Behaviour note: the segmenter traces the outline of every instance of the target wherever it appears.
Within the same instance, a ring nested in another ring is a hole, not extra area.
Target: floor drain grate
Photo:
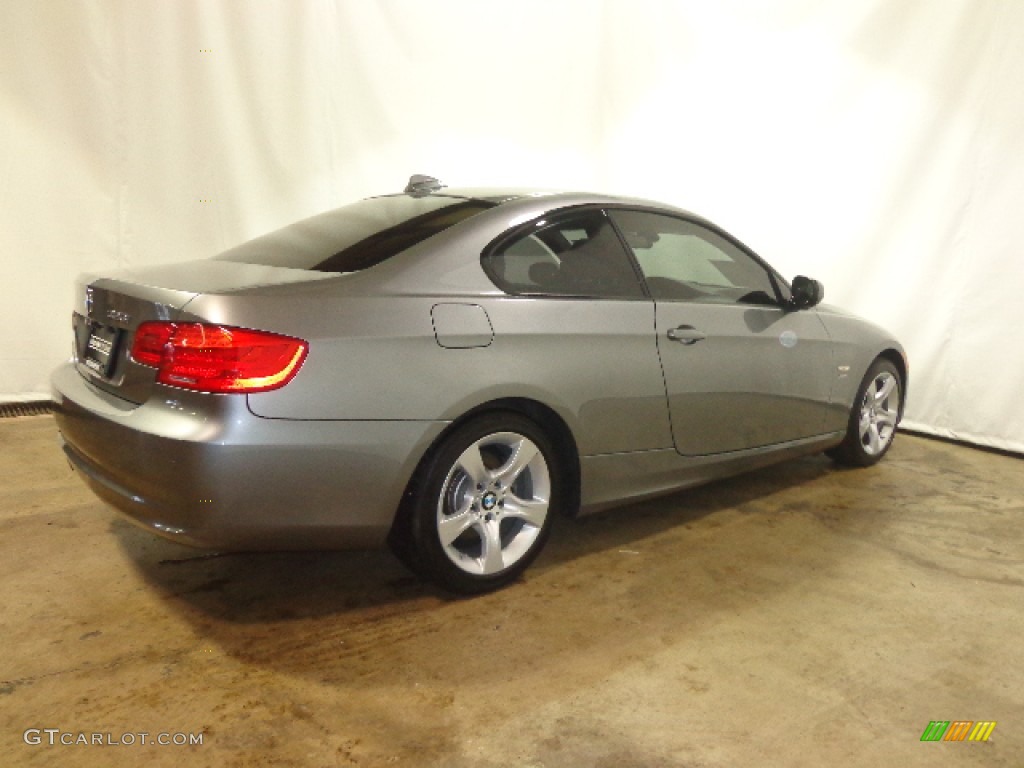
[[[31,402],[0,403],[0,418],[7,418],[23,416],[31,416],[44,415],[52,413],[54,405],[52,401],[35,401]]]

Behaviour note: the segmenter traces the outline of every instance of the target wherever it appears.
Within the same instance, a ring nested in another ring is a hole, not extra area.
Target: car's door
[[[509,295],[486,305],[497,339],[493,351],[501,356],[492,374],[536,393],[541,400],[554,399],[573,414],[576,444],[582,456],[672,448],[672,443],[661,368],[654,333],[654,304],[645,293],[640,277],[606,214],[598,208],[569,209],[522,225],[488,251],[482,262],[487,273]]]
[[[657,344],[663,368],[675,447],[683,456],[705,455],[756,448],[824,433],[830,388],[831,342],[815,311],[795,311],[785,305],[779,282],[765,265],[738,244],[702,224],[684,218],[648,212],[622,209],[609,212],[640,266],[656,307]]]

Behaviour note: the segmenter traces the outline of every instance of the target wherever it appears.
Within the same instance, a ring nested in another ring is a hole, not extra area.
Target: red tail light
[[[296,375],[308,351],[308,343],[299,339],[265,332],[201,323],[146,322],[140,325],[135,334],[131,356],[139,364],[157,368],[157,382],[182,388],[214,393],[263,392],[283,387]]]

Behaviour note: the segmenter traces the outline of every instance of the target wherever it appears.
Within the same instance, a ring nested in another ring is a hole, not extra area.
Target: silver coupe
[[[867,467],[891,447],[907,391],[908,367],[903,348],[888,332],[838,309],[821,305],[822,286],[803,276],[788,282],[747,247],[717,226],[687,211],[649,201],[600,195],[503,189],[447,189],[430,177],[414,176],[403,193],[374,197],[306,219],[206,259],[103,276],[80,276],[73,318],[74,354],[51,377],[58,425],[69,462],[98,496],[150,530],[184,543],[221,550],[340,548],[388,544],[412,569],[451,590],[473,594],[513,581],[543,548],[554,515],[577,515],[679,489],[803,454],[825,451],[839,462]]]

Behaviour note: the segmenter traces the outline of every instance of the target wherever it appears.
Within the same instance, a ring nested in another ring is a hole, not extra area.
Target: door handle
[[[706,335],[689,325],[681,325],[668,331],[667,336],[670,340],[679,342],[686,345],[692,345],[699,341],[706,339]]]

